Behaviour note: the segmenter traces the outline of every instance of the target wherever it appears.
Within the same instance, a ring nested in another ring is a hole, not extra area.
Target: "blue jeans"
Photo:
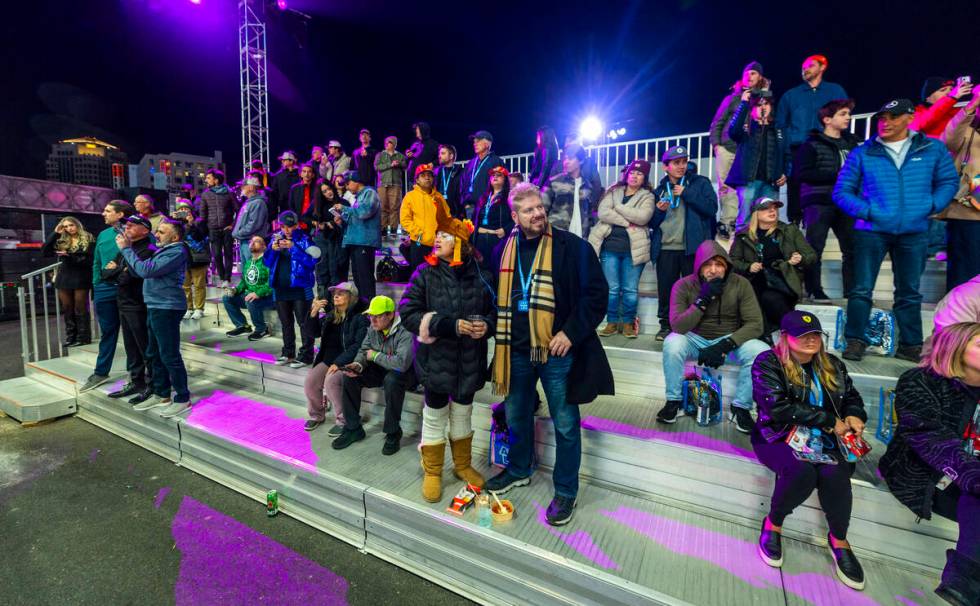
[[[94,301],[95,309],[101,333],[99,344],[99,351],[95,368],[94,374],[108,376],[110,372],[117,345],[118,336],[120,329],[120,318],[117,300],[114,296],[112,299]]]
[[[555,494],[574,499],[578,491],[578,475],[581,459],[580,413],[578,406],[565,401],[568,376],[572,363],[572,353],[562,357],[550,356],[545,364],[531,362],[529,353],[511,354],[510,388],[505,403],[506,419],[514,440],[509,453],[508,471],[518,477],[529,477],[532,472],[532,457],[534,446],[534,414],[537,403],[537,383],[539,378],[545,393],[556,436],[556,449],[553,479]]]
[[[728,337],[729,335],[710,340],[691,332],[682,334],[672,332],[666,338],[663,345],[663,365],[666,387],[666,400],[671,401],[682,401],[682,384],[685,372],[685,361],[696,360],[701,350]],[[751,410],[753,401],[751,368],[756,356],[770,348],[762,340],[750,339],[729,354],[740,367],[732,406]]]
[[[239,248],[239,259],[241,264],[240,267],[244,269],[244,261],[252,256],[249,247],[250,240],[238,240]]]
[[[893,309],[898,329],[898,341],[900,346],[917,346],[922,344],[921,306],[920,279],[925,267],[929,238],[929,232],[897,235],[868,231],[856,231],[854,235],[855,283],[848,301],[845,338],[864,340],[872,306],[873,289],[882,263],[887,253],[891,256],[894,285],[894,298]]]
[[[225,295],[221,298],[224,307],[235,327],[238,328],[246,324],[246,318],[240,309],[247,308],[255,330],[259,332],[263,332],[268,328],[264,319],[264,311],[273,307],[272,296],[262,297],[249,301],[245,301],[245,294],[230,295]]]
[[[146,354],[147,363],[152,367],[153,394],[165,398],[169,398],[173,389],[173,402],[178,403],[185,403],[190,401],[187,373],[180,352],[180,326],[185,310],[158,309],[150,308],[147,315],[148,329],[148,344]]]
[[[645,264],[634,265],[631,253],[621,253],[602,251],[600,255],[600,260],[604,274],[609,286],[609,291],[607,309],[607,321],[613,323],[627,322],[632,323],[636,317],[638,301],[638,284]],[[622,311],[620,314],[620,304],[622,304]]]
[[[739,201],[739,208],[736,223],[736,231],[747,225],[750,215],[750,208],[752,204],[757,198],[762,197],[779,198],[779,190],[766,181],[754,180],[743,186],[739,186],[737,190]]]

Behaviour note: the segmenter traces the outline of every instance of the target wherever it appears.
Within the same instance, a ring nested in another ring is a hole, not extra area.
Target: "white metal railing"
[[[664,151],[673,145],[683,145],[691,151],[690,159],[698,164],[698,173],[706,176],[714,182],[714,155],[709,140],[709,132],[703,132],[639,140],[604,143],[586,146],[588,156],[595,159],[603,185],[606,186],[617,181],[623,169],[636,159],[647,159],[652,165],[650,183],[657,183],[663,177],[664,171],[660,159]],[[501,157],[509,171],[527,174],[530,170],[533,153],[506,155]],[[851,125],[851,132],[866,139],[870,138],[873,113],[853,115]]]
[[[55,291],[54,280],[56,271],[62,263],[58,262],[23,275],[17,287],[20,325],[22,358],[25,364],[64,355],[64,344],[62,338],[62,316],[59,299]],[[99,333],[94,313],[88,313],[91,324],[91,334],[97,337]],[[54,304],[49,304],[49,290]],[[52,331],[52,308],[54,313],[53,320],[55,326]],[[95,308],[90,299],[88,304],[91,308]],[[52,335],[55,339],[52,345]]]

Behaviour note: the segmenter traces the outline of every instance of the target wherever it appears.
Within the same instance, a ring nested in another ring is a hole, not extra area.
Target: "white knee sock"
[[[449,422],[449,435],[451,440],[458,440],[467,438],[473,434],[471,419],[472,411],[472,404],[468,405],[459,404],[452,401],[449,407],[450,411]]]
[[[446,430],[450,414],[450,407],[447,406],[437,410],[426,405],[423,409],[421,444],[426,445],[445,443],[446,439]]]

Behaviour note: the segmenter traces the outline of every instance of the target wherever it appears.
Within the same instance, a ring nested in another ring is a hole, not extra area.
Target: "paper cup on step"
[[[505,499],[491,504],[491,512],[494,523],[501,523],[509,521],[513,518],[514,512],[514,506],[510,501]],[[503,506],[503,510],[501,510],[501,506]]]

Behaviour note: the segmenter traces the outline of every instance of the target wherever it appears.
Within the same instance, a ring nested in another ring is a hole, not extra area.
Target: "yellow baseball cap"
[[[371,299],[368,309],[362,314],[367,315],[382,315],[382,314],[395,311],[395,303],[391,298],[383,295],[378,295]]]

